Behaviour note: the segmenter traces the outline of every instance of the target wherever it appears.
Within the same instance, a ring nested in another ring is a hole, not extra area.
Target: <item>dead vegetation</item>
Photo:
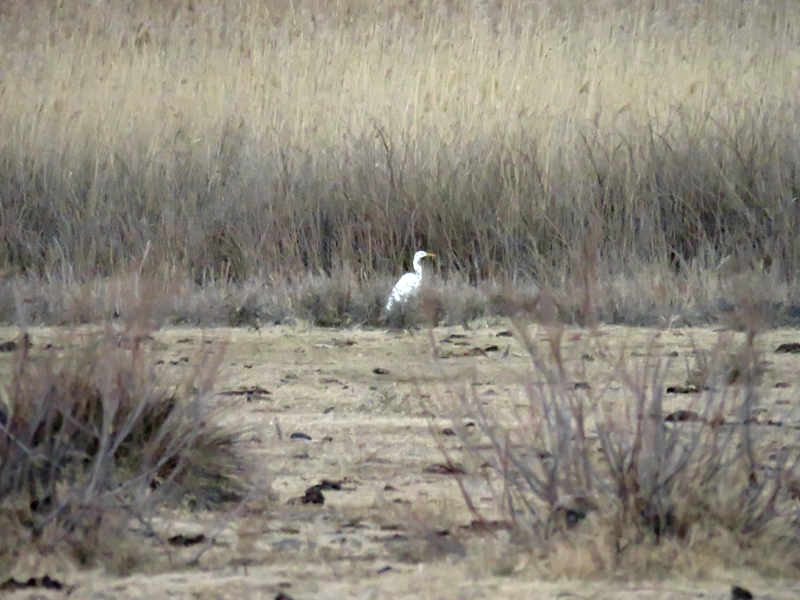
[[[352,401],[346,418],[418,419],[416,400],[430,401],[431,389],[401,389],[418,375],[404,370],[410,354],[444,363],[513,361],[520,344],[531,365],[494,377],[520,379],[525,401],[503,414],[470,386],[446,435],[459,449],[437,439],[445,458],[414,466],[416,475],[458,481],[473,522],[459,524],[446,510],[398,509],[396,522],[346,520],[332,508],[338,546],[320,547],[288,518],[270,551],[298,550],[317,561],[349,559],[346,530],[378,528],[374,538],[403,563],[455,557],[506,577],[518,571],[520,555],[537,557],[540,576],[661,575],[676,568],[701,578],[704,568],[745,566],[781,576],[797,577],[798,449],[781,421],[762,418],[768,364],[756,344],[764,328],[800,324],[798,214],[798,6],[781,0],[730,2],[421,2],[256,2],[139,0],[130,3],[4,2],[0,8],[0,238],[0,320],[21,326],[23,333],[0,348],[13,357],[0,423],[0,571],[21,560],[20,547],[129,575],[148,561],[141,535],[155,537],[167,550],[201,545],[211,565],[257,565],[271,560],[257,544],[278,515],[253,508],[239,534],[243,556],[223,556],[210,531],[151,535],[158,507],[177,506],[208,514],[246,494],[250,469],[240,436],[219,423],[224,416],[211,392],[223,358],[219,345],[177,358],[157,358],[150,335],[161,326],[234,326],[255,336],[274,325],[357,327],[365,337],[388,324],[391,337],[370,345],[362,364],[349,344],[299,345],[270,357],[296,361],[268,381],[235,381],[226,398],[244,403],[248,418],[269,415],[251,444],[276,431],[273,459],[293,478],[304,472],[306,496],[286,510],[331,509],[307,464],[343,470],[383,464],[384,432],[359,431],[348,445],[334,430],[318,439],[298,431],[286,438],[303,449],[286,451],[279,419],[324,396],[323,416],[332,420]],[[601,323],[656,327],[667,332],[710,324],[749,334],[741,346],[696,347],[678,357],[633,355],[601,342]],[[385,297],[413,251],[423,246],[438,255],[432,282],[406,310],[384,320]],[[500,317],[517,323],[513,340],[446,338],[392,357],[384,348],[425,326],[481,328]],[[103,330],[77,328],[47,348],[28,345],[27,326],[99,324]],[[494,492],[491,516],[465,482],[477,473]],[[336,360],[355,361],[369,380],[355,383],[329,370]],[[577,361],[563,331],[572,325],[590,332]],[[256,340],[235,374],[259,372],[255,358],[269,351]],[[280,387],[296,385],[295,364],[308,367],[301,391],[281,396]],[[666,380],[675,360],[685,367],[685,380]],[[529,322],[548,330],[546,341],[527,334]],[[30,578],[36,588],[55,581],[46,572]],[[392,508],[414,504],[408,498],[394,497]],[[455,369],[462,385],[472,371]],[[493,389],[499,404],[513,396]],[[405,447],[423,453],[418,438]]]
[[[3,382],[3,417],[0,421],[0,508],[4,534],[0,551],[0,572],[6,575],[28,551],[66,552],[84,567],[100,565],[124,573],[158,559],[135,552],[137,537],[152,535],[146,523],[162,506],[182,506],[196,510],[216,509],[241,500],[251,487],[251,466],[238,441],[240,432],[219,423],[221,409],[213,399],[213,387],[224,348],[205,349],[195,356],[184,377],[166,376],[153,355],[151,331],[133,328],[117,331],[110,327],[64,334],[53,343],[33,345],[25,330],[20,334],[9,378]],[[130,530],[132,520],[145,526],[136,534]]]
[[[495,326],[437,328],[416,333],[353,329],[343,335],[305,324],[254,329],[166,329],[142,336],[139,350],[153,358],[152,399],[191,398],[172,390],[204,390],[196,372],[211,375],[219,359],[217,401],[231,407],[218,415],[235,430],[244,423],[249,434],[206,450],[231,474],[230,452],[251,455],[276,494],[219,505],[225,483],[203,477],[188,479],[143,464],[139,480],[127,456],[109,458],[108,486],[96,488],[94,510],[80,501],[97,455],[81,444],[87,463],[66,471],[50,507],[26,487],[3,499],[4,530],[11,532],[5,565],[17,562],[8,585],[56,581],[85,593],[85,577],[103,586],[158,588],[158,578],[144,583],[143,574],[174,573],[163,585],[175,591],[178,579],[216,588],[235,580],[246,589],[285,581],[301,597],[323,582],[332,564],[345,580],[388,590],[419,574],[419,563],[465,572],[476,586],[498,577],[515,587],[528,579],[593,578],[663,579],[669,588],[673,573],[692,580],[747,570],[768,580],[796,575],[797,485],[793,354],[773,354],[774,348],[792,339],[790,332],[765,332],[749,340],[759,359],[753,363],[746,333],[683,330],[657,332],[620,328],[583,329],[531,326],[529,339],[503,322]],[[80,337],[36,328],[28,356],[30,364],[59,365],[58,356],[77,358]],[[102,350],[80,352],[82,371],[97,379],[111,357],[131,358],[133,338],[114,333]],[[668,387],[684,383],[702,349],[706,388],[690,394],[667,394]],[[729,367],[762,364],[767,357],[774,359],[757,378],[728,383]],[[106,575],[82,571],[78,580],[52,568],[56,556],[75,566],[103,565]],[[741,402],[749,384],[757,396],[750,419],[743,420]],[[3,354],[3,366],[18,368],[21,338],[12,352]],[[41,527],[51,510],[66,502],[65,513]],[[33,554],[42,565],[33,569],[18,566]],[[157,442],[141,431],[142,447],[153,448]],[[750,453],[740,446],[748,435],[753,442]],[[39,376],[57,368],[29,368]],[[113,574],[133,575],[134,579],[112,579]],[[584,432],[576,425],[582,409]],[[224,361],[218,352],[228,340]]]
[[[544,341],[536,341],[523,321],[516,319],[514,332],[522,342],[532,362],[532,373],[521,377],[526,401],[516,404],[511,416],[486,402],[472,386],[461,394],[461,409],[455,409],[453,432],[457,433],[473,463],[491,467],[484,472],[497,506],[523,546],[534,548],[555,572],[591,577],[609,569],[652,575],[683,569],[686,564],[702,564],[711,548],[728,568],[744,564],[769,572],[795,573],[800,566],[800,557],[795,550],[800,539],[800,506],[793,491],[799,476],[800,451],[792,433],[778,434],[786,422],[762,419],[766,393],[761,386],[764,366],[755,344],[756,330],[747,333],[741,347],[735,348],[723,337],[701,359],[702,372],[686,408],[670,409],[666,394],[677,387],[668,385],[671,357],[631,356],[623,349],[610,347],[589,331],[581,361],[567,361],[563,326],[551,324]],[[459,484],[477,523],[486,521],[473,496]],[[587,379],[587,361],[602,360],[604,368]],[[460,424],[474,423],[483,435],[480,439]],[[582,545],[588,539],[596,540],[589,549]],[[724,548],[716,546],[722,536]]]
[[[705,322],[743,275],[755,278],[782,319],[797,323],[795,280],[799,253],[794,206],[798,152],[796,73],[797,6],[786,2],[656,2],[636,5],[602,2],[424,2],[413,6],[353,0],[332,6],[312,1],[231,3],[224,0],[155,3],[143,0],[128,5],[7,1],[3,6],[3,110],[0,121],[1,270],[66,286],[125,274],[147,254],[140,274],[164,284],[241,286],[264,281],[282,299],[286,283],[300,300],[293,306],[323,323],[371,323],[375,318],[374,292],[407,269],[410,254],[422,246],[435,253],[445,282],[552,286],[568,314],[588,231],[598,263],[594,274],[609,299],[601,309],[603,321],[651,325],[682,307],[689,322]],[[315,298],[320,287],[339,298],[323,308]]]

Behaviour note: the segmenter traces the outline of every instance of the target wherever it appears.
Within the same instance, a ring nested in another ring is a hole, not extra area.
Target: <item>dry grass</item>
[[[609,2],[426,2],[412,6],[395,2],[230,2],[213,0],[163,3],[3,3],[1,164],[2,238],[0,265],[58,281],[124,272],[153,244],[143,272],[162,280],[239,281],[349,269],[366,278],[396,274],[415,248],[424,247],[440,255],[442,270],[473,282],[485,279],[537,280],[561,287],[579,279],[586,230],[594,237],[600,273],[622,281],[657,267],[669,288],[692,284],[693,273],[723,266],[733,272],[768,266],[778,281],[793,282],[800,252],[795,239],[798,153],[797,6],[788,2],[654,2],[647,5]]]
[[[696,394],[687,407],[676,410],[666,394],[677,387],[667,384],[674,371],[669,359],[653,358],[650,348],[638,359],[602,341],[596,329],[582,345],[580,361],[566,360],[577,351],[568,345],[562,325],[552,324],[544,341],[534,339],[519,319],[515,329],[532,361],[532,375],[521,375],[527,400],[516,403],[512,417],[485,401],[474,386],[461,393],[462,409],[455,412],[454,429],[474,463],[487,465],[486,482],[493,487],[497,504],[519,539],[536,549],[547,563],[547,576],[592,577],[609,570],[656,577],[693,565],[701,573],[711,552],[728,567],[746,564],[766,572],[794,572],[800,563],[795,549],[800,538],[800,507],[794,487],[799,476],[800,452],[790,438],[770,433],[759,415],[767,411],[768,394],[761,385],[766,362],[757,348],[755,328],[747,332],[741,347],[734,347],[724,335],[713,349],[695,354],[696,366],[686,375]],[[461,492],[478,522],[486,521],[473,494],[461,483]],[[480,438],[463,428],[463,422],[474,422],[484,436]],[[604,364],[599,372],[586,366],[597,359]]]
[[[613,0],[516,2],[287,1],[49,2],[2,2],[0,20],[0,318],[23,325],[105,322],[142,323],[145,332],[165,323],[251,327],[302,320],[325,326],[377,325],[392,282],[420,247],[437,254],[435,283],[396,325],[465,324],[496,315],[534,319],[545,325],[619,323],[671,328],[713,322],[744,330],[800,322],[796,278],[800,264],[797,209],[800,132],[797,125],[800,6],[780,0],[617,2]],[[478,405],[465,404],[492,441],[507,517],[546,541],[564,533],[547,557],[549,571],[582,577],[613,567],[656,573],[689,557],[728,549],[732,565],[752,561],[766,539],[796,542],[796,516],[784,490],[797,456],[778,452],[769,465],[746,425],[758,370],[747,346],[725,372],[745,380],[706,392],[703,416],[735,403],[741,426],[660,428],[663,362],[635,363],[609,358],[605,385],[623,388],[632,404],[604,405],[594,392],[565,386],[583,375],[561,361],[562,343],[554,336],[544,356],[529,342],[535,376],[526,383],[531,415],[514,415],[522,456]],[[174,489],[216,490],[229,484],[216,479],[239,451],[226,435],[204,429],[181,406],[205,411],[209,379],[198,369],[179,395],[162,383],[138,332],[122,345],[106,332],[72,355],[33,360],[23,348],[12,379],[0,485],[15,505],[3,515],[9,528],[56,539],[50,524],[67,522],[89,564],[99,542],[96,514],[124,529],[128,515],[115,512],[139,502],[164,466],[156,496]],[[409,413],[413,396],[386,384],[365,386],[358,411]],[[594,546],[567,534],[583,512],[602,535]],[[504,574],[515,570],[512,544],[499,544],[494,568]],[[700,366],[705,379],[723,376],[712,356]],[[121,573],[140,560],[133,550],[118,559]],[[791,533],[769,537],[788,513]],[[777,573],[797,572],[790,551]],[[198,504],[219,500],[212,490]]]
[[[547,443],[536,436],[528,387],[538,384],[521,336],[507,336],[508,324],[441,327],[413,335],[366,328],[334,330],[298,323],[254,329],[163,328],[149,343],[164,381],[187,381],[203,362],[191,349],[226,350],[216,379],[226,427],[246,426],[250,434],[238,438],[234,448],[251,455],[274,492],[233,506],[232,512],[163,504],[151,519],[132,523],[128,512],[105,510],[101,528],[87,520],[71,534],[86,540],[70,553],[63,527],[44,528],[39,539],[8,543],[32,549],[28,555],[20,555],[12,575],[18,582],[47,574],[77,586],[72,597],[89,597],[101,589],[120,597],[173,593],[232,597],[232,586],[273,597],[281,590],[295,597],[329,595],[336,589],[379,589],[386,597],[434,586],[443,598],[502,588],[513,598],[547,587],[541,580],[558,578],[557,589],[587,595],[636,596],[635,589],[658,588],[664,598],[685,598],[689,586],[722,597],[733,582],[776,598],[796,597],[796,551],[784,545],[796,527],[777,517],[760,535],[736,533],[736,519],[716,521],[715,506],[693,524],[688,538],[666,531],[658,540],[647,522],[632,519],[621,534],[614,526],[612,501],[569,529],[569,506],[562,502],[563,527],[554,521],[544,545],[531,545],[531,537],[503,527],[502,493],[505,471],[497,467],[482,432],[462,419],[433,419],[420,403],[420,395],[429,409],[441,398],[442,416],[463,416],[459,393],[465,388],[476,391],[483,407],[518,442],[511,450],[540,449]],[[698,381],[745,365],[738,357],[748,338],[742,333],[695,329],[663,331],[605,326],[595,331],[567,327],[562,338],[561,353],[566,375],[591,384],[592,390],[567,388],[563,397],[599,396],[599,409],[615,416],[615,440],[636,433],[624,413],[633,392],[624,386],[610,387],[620,379],[615,368],[621,352],[632,375],[647,365],[663,364],[661,381],[668,386],[685,384],[690,376]],[[797,451],[797,355],[771,353],[780,344],[797,340],[796,332],[767,330],[752,341],[765,367],[758,380],[759,405],[753,430],[758,461],[770,452]],[[463,502],[455,475],[428,467],[444,463],[437,437],[452,460],[464,467],[463,483],[490,527],[482,529]],[[288,504],[323,479],[343,482],[341,491],[325,490],[325,505]],[[701,410],[705,395],[665,394],[663,411]],[[31,328],[34,359],[46,357],[43,345],[65,339],[58,330]],[[734,405],[744,389],[741,383],[726,388],[726,415],[735,439],[740,435]],[[796,481],[780,491],[778,509],[788,515],[797,505]],[[699,426],[695,422],[666,423],[681,444]],[[549,329],[531,329],[532,340],[547,361]],[[595,469],[603,472],[590,414],[587,431]],[[189,538],[204,534],[204,543],[185,547],[167,542],[174,536]],[[76,570],[79,556],[104,566],[107,572]],[[0,374],[8,382],[14,356],[0,353]],[[4,518],[31,513],[24,495],[13,511],[2,511]],[[660,385],[648,378],[644,398],[649,402]],[[464,584],[444,590],[443,571]],[[306,433],[312,440],[291,439],[294,432]],[[0,332],[3,341],[15,334],[8,327]],[[445,426],[468,435],[444,435]],[[742,510],[731,501],[731,518]],[[614,544],[620,537],[625,545],[621,554]],[[199,554],[199,568],[186,567]],[[520,525],[530,518],[516,512]],[[141,531],[157,534],[142,541]],[[741,487],[730,487],[732,501]],[[475,456],[472,444],[484,444]],[[418,583],[427,572],[430,584]],[[85,546],[101,554],[83,553]]]
[[[261,327],[301,320],[325,327],[444,324],[472,326],[504,316],[526,314],[543,323],[559,322],[572,325],[612,324],[651,327],[666,329],[719,325],[742,329],[742,306],[764,326],[793,327],[800,325],[800,301],[795,284],[779,280],[777,274],[753,272],[723,278],[714,270],[696,269],[678,278],[667,267],[643,269],[634,275],[622,275],[606,270],[586,276],[578,293],[573,281],[566,285],[484,281],[474,286],[461,275],[442,273],[426,286],[428,291],[402,313],[387,320],[384,307],[394,281],[386,277],[362,279],[348,269],[337,269],[329,275],[301,275],[285,281],[251,279],[241,283],[209,282],[199,285],[189,281],[126,276],[66,282],[12,277],[0,282],[0,323],[30,325],[78,325],[117,319],[136,319],[145,303],[154,325]],[[508,297],[515,297],[520,305],[508,306]]]
[[[217,349],[195,357],[196,363],[183,378],[166,376],[153,355],[151,331],[140,324],[117,333],[109,326],[99,332],[85,331],[59,337],[44,348],[34,346],[26,332],[19,336],[10,377],[4,382],[0,442],[0,514],[5,535],[0,553],[0,569],[3,575],[33,547],[43,554],[66,552],[82,566],[101,565],[118,572],[128,572],[149,562],[156,562],[131,532],[131,521],[139,521],[146,536],[153,535],[147,524],[161,506],[170,505],[205,510],[242,500],[251,485],[251,468],[238,442],[239,431],[220,425],[222,412],[212,399],[212,389],[224,351]]]

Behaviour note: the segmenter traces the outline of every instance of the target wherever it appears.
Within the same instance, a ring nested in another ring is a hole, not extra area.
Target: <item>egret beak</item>
[[[435,257],[436,255],[432,253],[427,253],[426,256],[429,257]]]

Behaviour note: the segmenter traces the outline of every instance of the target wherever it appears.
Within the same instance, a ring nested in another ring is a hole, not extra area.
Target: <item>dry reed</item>
[[[153,245],[143,273],[163,280],[246,281],[251,277],[277,281],[349,269],[367,279],[397,274],[419,246],[438,253],[442,272],[472,281],[507,279],[567,286],[579,279],[586,234],[593,239],[599,274],[612,282],[659,273],[668,290],[691,285],[698,270],[715,280],[721,264],[732,273],[769,270],[777,282],[793,283],[800,256],[797,236],[798,96],[797,5],[785,2],[533,2],[346,2],[342,3],[188,1],[161,3],[5,2],[2,8],[0,146],[0,265],[14,272],[63,281],[124,273]],[[691,294],[671,292],[690,305]]]

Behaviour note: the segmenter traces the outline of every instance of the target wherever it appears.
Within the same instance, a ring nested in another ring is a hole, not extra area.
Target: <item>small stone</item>
[[[733,586],[731,590],[731,600],[752,600],[754,597],[752,593],[748,590],[742,587],[738,586]]]
[[[307,489],[301,501],[302,504],[324,504],[325,499],[322,493],[322,485],[315,485]]]
[[[785,343],[781,344],[776,348],[775,353],[779,353],[796,354],[800,353],[800,343],[795,342],[793,343]]]

